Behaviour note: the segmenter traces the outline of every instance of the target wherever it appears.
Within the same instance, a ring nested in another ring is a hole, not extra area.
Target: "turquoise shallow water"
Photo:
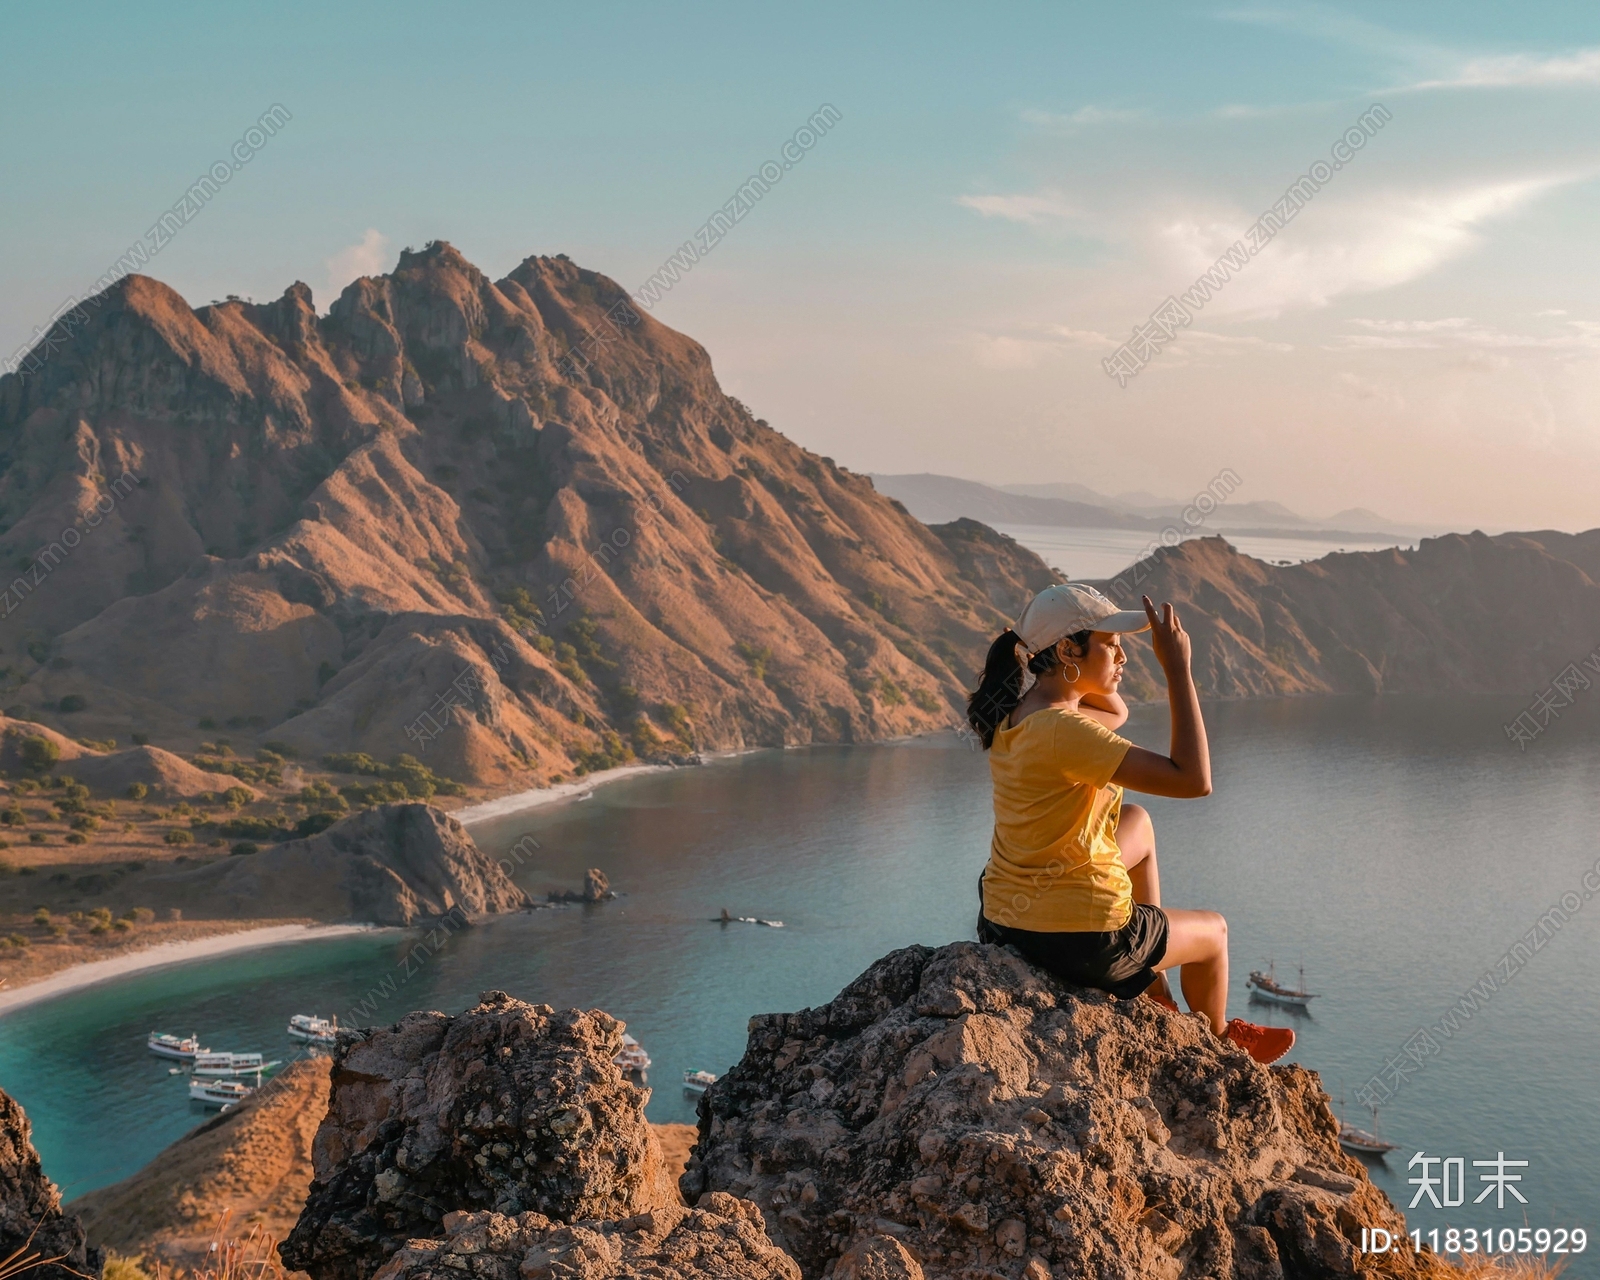
[[[824,1002],[871,961],[896,946],[970,938],[989,824],[986,764],[953,737],[884,746],[757,753],[695,769],[629,779],[573,801],[474,828],[481,845],[498,852],[530,833],[539,845],[518,876],[531,891],[576,887],[586,866],[601,866],[623,896],[611,903],[515,916],[456,934],[409,978],[400,957],[417,944],[415,933],[388,933],[238,955],[157,971],[58,999],[0,1019],[0,1083],[28,1108],[47,1169],[72,1196],[130,1174],[201,1118],[142,1042],[149,1028],[198,1033],[213,1047],[293,1053],[281,1029],[292,1011],[347,1014],[388,977],[395,986],[372,1020],[389,1021],[416,1007],[459,1011],[490,987],[551,1004],[599,1005],[622,1017],[654,1056],[652,1118],[690,1121],[694,1106],[676,1085],[686,1067],[721,1071],[741,1054],[748,1016]],[[1581,905],[1459,1031],[1405,1078],[1380,1119],[1401,1150],[1373,1167],[1375,1180],[1404,1206],[1409,1153],[1464,1157],[1470,1185],[1464,1209],[1412,1211],[1413,1226],[1600,1227],[1600,1123],[1593,1080],[1600,1055],[1600,901],[1583,900],[1582,875],[1600,858],[1600,694],[1520,753],[1500,728],[1522,706],[1497,700],[1297,700],[1210,706],[1216,793],[1206,801],[1147,801],[1156,819],[1165,901],[1221,909],[1231,920],[1235,1012],[1267,1021],[1295,1016],[1245,1004],[1245,972],[1272,957],[1323,993],[1311,1017],[1297,1017],[1296,1059],[1321,1071],[1331,1093],[1352,1093],[1398,1057],[1415,1029],[1436,1020],[1568,891]],[[1472,1160],[1523,1159],[1525,1207],[1470,1204],[1479,1189]],[[1145,745],[1165,744],[1164,713],[1141,708],[1127,732]],[[785,921],[783,930],[710,923],[721,907]]]

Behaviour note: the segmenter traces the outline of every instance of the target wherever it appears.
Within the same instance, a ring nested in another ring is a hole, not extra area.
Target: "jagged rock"
[[[603,1012],[555,1011],[491,991],[465,1014],[412,1013],[390,1028],[342,1033],[335,1049],[329,1110],[313,1143],[314,1181],[302,1216],[280,1251],[286,1264],[319,1280],[365,1280],[409,1241],[444,1238],[449,1213],[487,1211],[510,1218],[527,1212],[565,1222],[628,1218],[676,1204],[659,1145],[642,1112],[648,1093],[629,1083],[612,1060],[621,1047],[622,1024]]]
[[[550,902],[572,902],[597,903],[615,897],[615,893],[610,889],[608,879],[602,871],[596,868],[589,868],[585,874],[584,888],[581,893],[570,891],[554,891],[547,896]]]
[[[614,1276],[642,1280],[800,1280],[799,1267],[768,1238],[759,1209],[752,1203],[714,1192],[693,1209],[672,1205],[614,1222],[583,1221],[566,1225],[531,1212],[514,1218],[492,1213],[460,1213],[448,1215],[445,1239],[409,1242],[373,1280],[459,1280],[464,1273],[486,1280],[603,1280]]]
[[[269,847],[250,857],[231,858],[197,868],[170,868],[156,873],[148,883],[194,909],[267,918],[312,914],[320,918],[399,926],[448,915],[500,913],[528,906],[528,896],[512,882],[503,865],[485,855],[458,821],[428,804],[384,804],[344,819],[315,836]]]
[[[31,1142],[31,1127],[21,1106],[0,1090],[0,1272],[24,1269],[28,1280],[81,1280],[85,1275],[98,1279],[104,1266],[101,1250],[87,1246],[84,1229],[76,1215],[63,1213],[58,1188],[43,1174],[40,1159]],[[29,1257],[59,1261],[26,1269],[16,1265]],[[17,1262],[7,1266],[7,1260],[19,1250]]]
[[[1337,1128],[1315,1074],[1295,1065],[1265,1069],[1213,1036],[1198,1017],[1167,1014],[1148,1001],[1119,1002],[1102,993],[1066,987],[1003,948],[963,943],[900,950],[880,960],[825,1007],[751,1019],[747,1053],[702,1100],[699,1144],[680,1185],[688,1201],[710,1190],[748,1197],[763,1208],[771,1235],[799,1261],[806,1277],[887,1276],[1089,1277],[1124,1280],[1187,1277],[1291,1277],[1302,1280],[1355,1275],[1362,1226],[1404,1233],[1402,1217],[1336,1143]]]

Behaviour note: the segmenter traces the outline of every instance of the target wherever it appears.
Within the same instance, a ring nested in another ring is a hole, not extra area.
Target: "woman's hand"
[[[1191,661],[1191,639],[1183,628],[1173,605],[1169,602],[1164,603],[1159,617],[1151,599],[1147,595],[1140,597],[1151,624],[1151,639],[1155,656],[1170,680],[1176,675],[1188,673]]]
[[[1145,793],[1178,798],[1202,797],[1211,794],[1209,751],[1197,690],[1189,670],[1191,657],[1190,637],[1183,629],[1171,603],[1164,604],[1160,617],[1148,595],[1141,598],[1151,623],[1153,647],[1167,677],[1171,718],[1169,755],[1165,757],[1132,745],[1111,780],[1117,784]]]

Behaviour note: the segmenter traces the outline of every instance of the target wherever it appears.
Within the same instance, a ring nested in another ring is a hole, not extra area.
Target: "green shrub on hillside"
[[[409,754],[400,754],[389,765],[382,764],[366,753],[351,752],[326,755],[323,759],[323,765],[332,771],[376,778],[378,782],[367,786],[353,785],[340,787],[338,792],[352,803],[370,804],[411,799],[427,800],[434,795],[464,795],[467,789],[461,784],[440,776]]]
[[[33,773],[45,773],[59,761],[61,754],[61,748],[57,743],[40,735],[28,735],[23,739],[21,747],[21,757],[24,768]]]
[[[240,816],[225,821],[218,825],[217,830],[221,836],[232,839],[269,840],[282,834],[282,827],[273,820],[263,817]]]
[[[304,838],[317,834],[331,826],[338,821],[341,815],[328,812],[316,812],[308,815],[297,823],[294,831],[295,837]]]

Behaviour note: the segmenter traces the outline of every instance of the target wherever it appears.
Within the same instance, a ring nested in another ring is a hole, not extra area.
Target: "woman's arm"
[[[1209,795],[1212,790],[1208,746],[1199,701],[1190,668],[1190,640],[1170,603],[1165,603],[1159,618],[1148,595],[1142,599],[1152,625],[1152,643],[1167,680],[1171,721],[1170,753],[1167,758],[1133,745],[1111,780],[1131,790],[1174,798],[1194,798]]]
[[[1118,729],[1128,719],[1129,711],[1120,694],[1113,693],[1109,695],[1085,694],[1081,696],[1077,708],[1079,712],[1096,720],[1112,730]]]

